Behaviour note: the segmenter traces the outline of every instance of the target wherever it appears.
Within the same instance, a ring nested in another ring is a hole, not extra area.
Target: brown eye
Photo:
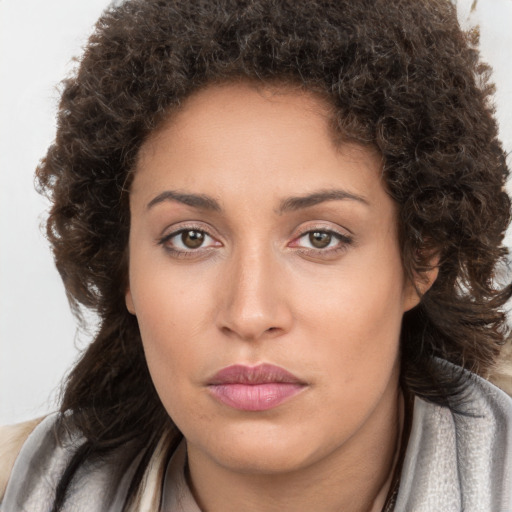
[[[309,254],[317,258],[331,259],[336,258],[353,243],[353,237],[328,229],[323,229],[319,227],[318,228],[303,232],[302,235],[292,240],[288,247],[299,248],[299,254],[305,255]]]
[[[332,242],[332,236],[329,232],[313,231],[309,233],[309,240],[311,244],[314,248],[321,249],[326,247]]]
[[[198,228],[188,227],[189,228],[180,229],[161,238],[158,242],[159,245],[163,246],[165,250],[175,256],[185,257],[202,254],[211,249],[222,247],[222,243],[211,236],[208,232]]]
[[[195,230],[186,230],[181,233],[181,240],[184,246],[191,249],[199,248],[203,243],[205,239],[205,233],[201,231]]]

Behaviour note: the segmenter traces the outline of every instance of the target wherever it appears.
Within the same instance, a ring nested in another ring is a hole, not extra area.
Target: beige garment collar
[[[187,483],[185,475],[185,471],[187,456],[186,442],[183,439],[168,464],[166,473],[162,497],[162,505],[161,512],[201,512],[201,511],[195,500]]]
[[[13,467],[16,459],[24,443],[30,434],[41,421],[44,418],[39,418],[34,420],[7,426],[0,426],[0,502],[2,501],[10,476]]]
[[[159,442],[144,474],[138,493],[127,512],[201,512],[193,497],[185,477],[185,469],[187,453],[186,448],[186,443],[183,439],[168,462],[170,435],[165,435]]]

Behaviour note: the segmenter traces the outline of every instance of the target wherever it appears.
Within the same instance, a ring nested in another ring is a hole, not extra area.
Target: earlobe
[[[405,312],[413,308],[419,304],[423,295],[431,288],[437,278],[439,271],[437,260],[434,265],[428,270],[415,277],[414,282],[408,279],[406,285],[404,304],[404,312]]]
[[[129,287],[125,294],[125,302],[127,310],[132,314],[135,315],[135,310],[134,306],[131,291]]]

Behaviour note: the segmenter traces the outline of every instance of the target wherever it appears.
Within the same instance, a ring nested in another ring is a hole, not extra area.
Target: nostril
[[[270,333],[274,333],[280,331],[280,328],[276,327],[272,327],[268,328],[265,332]]]
[[[262,336],[269,335],[273,335],[277,334],[283,330],[278,327],[271,327],[259,332],[260,334],[253,332],[244,332],[240,329],[235,329],[229,326],[223,326],[221,329],[222,333],[227,336],[233,336],[242,335],[240,336],[247,339],[256,340]]]
[[[229,335],[233,332],[232,331],[229,327],[225,326],[223,326],[221,330],[222,330],[223,334],[228,335]]]

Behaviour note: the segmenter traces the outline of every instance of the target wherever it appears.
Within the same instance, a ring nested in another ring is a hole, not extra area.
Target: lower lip
[[[292,383],[266,383],[249,385],[237,383],[231,384],[210,385],[209,389],[212,395],[221,402],[236,409],[247,411],[265,411],[276,407],[297,394],[304,389],[303,385]]]

